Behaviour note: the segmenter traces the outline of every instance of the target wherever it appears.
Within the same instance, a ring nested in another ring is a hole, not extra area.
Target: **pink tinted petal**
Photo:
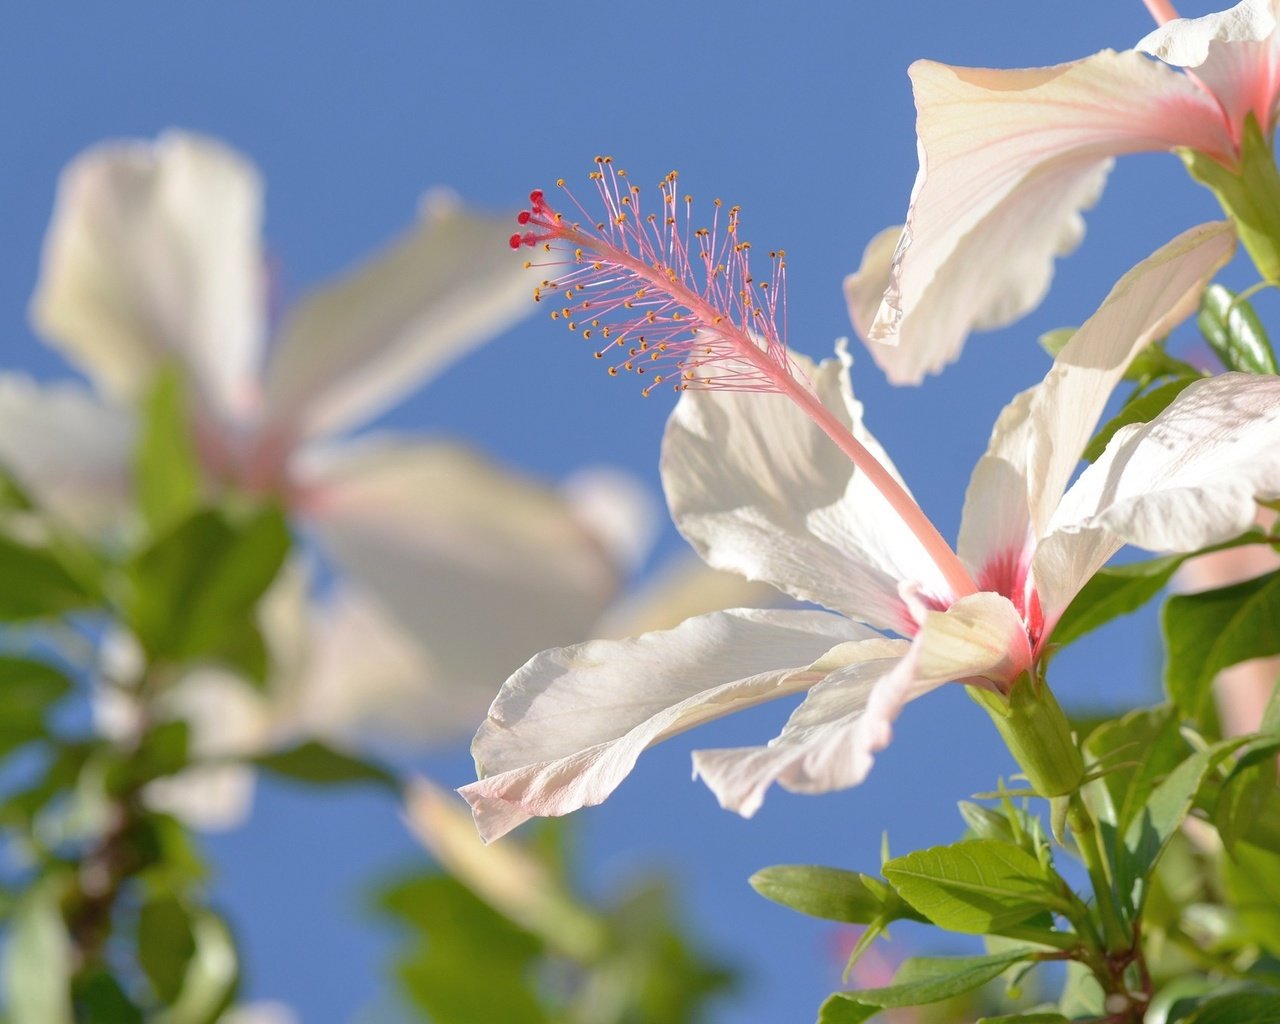
[[[1155,339],[1164,336],[1194,311],[1204,288],[1235,251],[1235,237],[1229,223],[1212,223],[1186,231],[1125,274],[1097,310],[1062,349],[1042,384],[1016,397],[998,419],[988,449],[975,470],[967,493],[958,551],[982,576],[993,563],[1020,562],[1024,573],[1033,539],[1043,534],[1114,389],[1135,356]]]
[[[821,793],[857,785],[867,776],[876,754],[891,742],[892,725],[906,703],[947,682],[976,678],[1008,683],[1030,664],[1030,651],[1023,622],[1010,602],[999,595],[984,593],[962,598],[944,612],[929,612],[913,642],[871,640],[845,648],[851,664],[834,672],[812,689],[776,738],[763,747],[699,751],[694,754],[695,774],[702,777],[723,806],[750,818],[758,809],[770,784],[776,782],[792,792]]]
[[[476,213],[438,194],[424,202],[420,225],[376,257],[303,301],[290,315],[267,371],[267,405],[279,427],[302,435],[335,432],[371,418],[533,309],[530,283],[522,268],[523,261],[506,243],[511,219]]]
[[[915,383],[954,360],[970,330],[1006,325],[1038,304],[1048,287],[1054,258],[1075,249],[1083,233],[1080,211],[1092,204],[1101,189],[1111,156],[1186,145],[1212,153],[1230,153],[1231,145],[1213,100],[1181,75],[1134,52],[1105,51],[1080,61],[1053,67],[1012,71],[958,68],[921,60],[911,67],[917,103],[921,165],[884,302],[865,336],[876,359],[896,383]]]
[[[1277,32],[1277,0],[1244,0],[1228,10],[1196,18],[1183,18],[1166,23],[1140,41],[1137,48],[1173,65],[1194,70],[1194,75],[1220,103],[1236,141],[1240,139],[1246,115],[1252,112],[1265,132],[1274,124],[1277,95],[1280,90],[1280,36]]]
[[[569,503],[550,488],[505,469],[460,446],[376,436],[357,444],[310,450],[296,465],[297,511],[327,553],[352,580],[379,601],[399,627],[424,645],[444,684],[494,693],[499,682],[531,655],[551,644],[572,642],[584,637],[622,583],[619,570],[596,537],[577,520]]]
[[[741,609],[692,618],[674,629],[619,641],[596,641],[539,653],[505,683],[471,746],[480,780],[459,790],[472,806],[482,837],[496,839],[532,816],[556,816],[602,802],[631,770],[641,752],[656,743],[702,723],[760,703],[807,689],[840,664],[811,669],[826,653],[844,643],[874,636],[870,631],[837,616],[820,612]]]
[[[1190,385],[1167,409],[1149,423],[1129,426],[1117,433],[1102,456],[1082,474],[1064,498],[1035,557],[1035,571],[1048,619],[1054,620],[1087,579],[1125,542],[1158,552],[1186,552],[1239,535],[1253,524],[1257,501],[1280,497],[1280,378],[1231,373]]]
[[[40,279],[30,312],[38,330],[110,394],[128,399],[138,395],[165,360],[176,359],[191,373],[199,397],[220,416],[236,418],[253,410],[258,399],[256,375],[263,339],[263,273],[260,246],[262,184],[254,168],[235,151],[207,137],[170,132],[153,142],[108,143],[86,151],[64,170],[44,248]]]
[[[664,440],[661,471],[668,502],[677,527],[711,566],[772,584],[795,597],[817,603],[880,628],[901,629],[911,621],[899,593],[900,581],[918,582],[933,596],[950,593],[940,572],[888,503],[832,442],[796,405],[782,395],[715,391],[685,391],[670,418]],[[820,398],[891,473],[897,474],[887,456],[861,423],[861,406],[853,397],[849,381],[849,358],[841,347],[839,360],[829,360],[816,367],[796,357]]]

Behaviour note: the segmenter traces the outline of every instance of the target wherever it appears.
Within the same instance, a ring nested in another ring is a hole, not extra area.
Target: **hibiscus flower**
[[[869,243],[858,271],[845,281],[852,323],[878,363],[895,383],[918,383],[956,359],[970,331],[1006,326],[1039,304],[1049,288],[1055,258],[1071,253],[1084,237],[1081,213],[1097,200],[1116,155],[1160,150],[1184,152],[1196,173],[1225,188],[1240,175],[1270,172],[1267,185],[1279,185],[1270,154],[1280,88],[1280,35],[1277,31],[1278,0],[1245,0],[1229,10],[1194,19],[1177,19],[1169,3],[1148,3],[1162,25],[1127,52],[1105,50],[1085,59],[1051,67],[1013,70],[956,67],[920,60],[909,69],[916,101],[920,165],[904,227],[886,229]],[[1220,190],[1247,247],[1267,273],[1280,273],[1280,211],[1272,211],[1273,196],[1261,195],[1256,208],[1235,209]],[[1249,192],[1275,192],[1254,183]]]
[[[774,298],[756,306],[735,210],[723,241],[714,229],[688,231],[674,214],[674,178],[664,184],[664,220],[642,218],[637,194],[608,169],[596,179],[608,211],[594,232],[564,218],[536,191],[527,232],[511,240],[551,254],[544,265],[570,268],[543,284],[573,303],[556,317],[623,317],[596,335],[624,369],[666,365],[682,393],[665,433],[661,475],[676,525],[709,564],[769,583],[830,610],[735,610],[691,618],[673,630],[550,650],[533,658],[504,684],[473,743],[479,781],[462,788],[483,837],[493,840],[533,816],[558,815],[605,800],[652,744],[733,711],[802,692],[807,696],[768,746],[696,752],[693,765],[724,806],[749,817],[774,781],[796,792],[819,793],[858,784],[891,736],[891,724],[905,703],[951,680],[1005,694],[1044,657],[1055,623],[1082,585],[1127,541],[1162,550],[1187,550],[1239,532],[1252,520],[1254,493],[1280,490],[1280,459],[1269,449],[1280,421],[1280,380],[1235,375],[1194,385],[1156,421],[1118,433],[1107,452],[1068,489],[1069,479],[1115,385],[1136,353],[1191,313],[1203,288],[1235,249],[1227,224],[1206,225],[1184,234],[1130,271],[1060,354],[1044,382],[1019,396],[1001,416],[968,491],[957,554],[940,550],[887,456],[866,429],[851,390],[847,352],[816,366],[784,349]],[[715,301],[726,296],[744,311],[735,322]]]

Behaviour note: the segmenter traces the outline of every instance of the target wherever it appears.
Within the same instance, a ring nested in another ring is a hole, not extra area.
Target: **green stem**
[[[1107,953],[1118,953],[1130,948],[1130,942],[1113,897],[1113,881],[1097,825],[1079,793],[1071,795],[1068,811],[1068,821],[1092,883],[1097,907],[1102,924]]]

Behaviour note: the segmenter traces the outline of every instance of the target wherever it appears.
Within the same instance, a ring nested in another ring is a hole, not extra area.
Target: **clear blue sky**
[[[222,136],[258,162],[268,183],[266,236],[290,297],[352,262],[407,225],[424,187],[447,183],[477,205],[515,209],[531,187],[584,175],[595,152],[611,152],[642,182],[677,166],[692,193],[742,203],[753,241],[789,250],[791,347],[820,358],[848,327],[839,285],[872,233],[902,217],[916,165],[907,65],[917,57],[998,67],[1046,64],[1131,45],[1152,26],[1139,0],[1079,0],[1073,4],[1000,0],[833,0],[803,4],[658,2],[628,6],[568,1],[552,4],[408,3],[8,4],[0,17],[0,364],[47,377],[69,372],[32,337],[24,319],[58,169],[81,148],[108,137],[147,136],[174,125]],[[685,905],[706,941],[751,968],[749,982],[718,1019],[743,1024],[806,1021],[840,977],[831,930],[760,900],[744,883],[751,871],[775,862],[820,862],[874,870],[883,829],[897,851],[956,838],[955,803],[1009,770],[987,717],[957,689],[912,706],[866,786],[822,799],[774,793],[751,823],[722,812],[688,773],[691,747],[764,741],[782,719],[782,708],[731,720],[653,751],[606,806],[580,815],[590,886],[604,893],[640,868],[668,867],[686,888]],[[249,960],[248,995],[291,1002],[308,1022],[346,1021],[378,999],[386,938],[362,911],[362,886],[379,871],[411,861],[414,850],[389,803],[362,793],[323,800],[280,786],[268,786],[245,830],[209,843],[218,868],[218,896],[238,924]],[[1125,269],[1183,228],[1218,215],[1211,198],[1191,185],[1175,158],[1161,155],[1121,161],[1077,255],[1060,265],[1051,301],[1016,328],[972,341],[958,368],[916,390],[891,390],[862,357],[854,376],[871,425],[945,535],[954,536],[968,473],[1002,404],[1048,367],[1033,339],[1044,329],[1081,322]],[[555,479],[587,462],[613,461],[656,485],[657,447],[669,399],[641,400],[630,381],[609,379],[538,317],[468,360],[387,418],[395,426],[464,437],[501,459]],[[1154,696],[1159,642],[1150,615],[1103,632],[1055,665],[1054,688],[1075,708]],[[470,780],[470,764],[463,745],[422,765],[451,786]],[[1183,13],[1204,14],[1215,5],[1198,0]],[[668,527],[663,553],[682,543]]]

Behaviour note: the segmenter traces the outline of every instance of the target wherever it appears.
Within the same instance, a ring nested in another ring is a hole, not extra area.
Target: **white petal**
[[[1213,223],[1188,230],[1125,274],[1097,310],[1062,349],[1042,384],[1015,398],[998,420],[985,455],[979,462],[969,486],[959,539],[959,553],[978,574],[980,586],[1006,591],[997,576],[1015,562],[1024,570],[1030,540],[1043,534],[1111,394],[1135,356],[1154,339],[1164,336],[1195,310],[1202,290],[1234,253],[1235,237],[1229,223]]]
[[[641,585],[628,591],[623,597],[612,603],[595,629],[595,637],[618,638],[659,630],[672,629],[688,618],[729,608],[777,606],[788,599],[768,584],[747,580],[739,574],[712,569],[690,552],[684,552],[669,560]]]
[[[917,102],[921,165],[884,302],[865,336],[874,357],[896,383],[916,383],[955,360],[970,330],[1007,325],[1038,304],[1049,286],[1054,258],[1074,250],[1084,233],[1080,213],[1097,199],[1113,155],[1186,146],[1212,153],[1231,153],[1231,144],[1214,101],[1181,75],[1134,52],[1103,52],[1077,62],[1046,68],[1009,71],[959,68],[920,60],[911,69]]]
[[[844,291],[852,322],[859,337],[867,339],[883,298],[890,285],[895,255],[904,227],[900,225],[884,229],[873,237],[864,250],[861,262],[857,271],[847,276],[844,283]]]
[[[1196,78],[1208,88],[1219,102],[1238,140],[1247,114],[1252,112],[1266,133],[1274,121],[1275,105],[1280,88],[1280,36],[1277,32],[1277,0],[1244,0],[1232,8],[1197,18],[1181,18],[1165,23],[1140,41],[1137,48],[1176,66],[1194,69]]]
[[[267,371],[267,405],[273,418],[299,434],[331,433],[371,418],[532,309],[532,282],[519,255],[506,244],[512,220],[475,213],[437,196],[424,203],[421,224],[376,258],[303,301],[290,315]]]
[[[39,506],[78,531],[89,534],[122,532],[131,520],[132,499],[133,419],[128,413],[93,396],[86,388],[68,381],[44,385],[18,374],[0,374],[0,464]]]
[[[487,840],[498,838],[532,816],[555,816],[602,802],[631,770],[643,749],[702,723],[757,704],[804,690],[840,665],[838,658],[813,669],[837,645],[874,636],[868,629],[823,612],[738,610],[692,618],[675,629],[620,641],[597,641],[539,653],[505,683],[472,745],[480,780],[459,790],[472,806],[480,833]]]
[[[711,566],[769,583],[802,600],[812,601],[878,627],[901,630],[914,624],[899,594],[899,582],[914,582],[938,597],[950,590],[924,549],[885,500],[826,435],[785,396],[722,391],[686,391],[668,421],[660,467],[670,509],[679,530]],[[849,359],[841,346],[839,360],[829,360],[816,367],[797,358],[823,402],[892,474],[897,475],[886,454],[861,424],[861,405],[853,399],[848,376]]]
[[[872,640],[847,647],[852,664],[838,670],[813,687],[775,740],[762,747],[697,751],[694,756],[695,771],[715,793],[722,806],[749,817],[757,811],[773,781],[796,793],[821,793],[851,787],[865,780],[876,754],[891,742],[892,724],[906,703],[949,681],[977,678],[1006,683],[1031,664],[1026,629],[1010,601],[996,594],[981,593],[960,599],[945,612],[928,612],[921,630],[909,645],[904,641]]]
[[[64,172],[44,249],[41,277],[31,310],[36,327],[111,395],[130,399],[144,389],[153,372],[168,359],[179,359],[193,376],[202,399],[216,412],[236,416],[252,409],[257,399],[255,375],[262,342],[263,280],[259,239],[262,186],[254,169],[234,151],[211,139],[171,132],[154,142],[111,143],[84,152]]]
[[[661,526],[657,501],[651,490],[632,474],[609,466],[593,466],[575,471],[561,485],[560,492],[568,503],[574,515],[600,543],[621,570],[630,573],[638,569],[649,555]]]
[[[153,810],[171,814],[196,830],[212,832],[231,830],[243,824],[250,814],[255,783],[254,769],[241,763],[196,765],[177,774],[154,780],[146,786],[143,795],[147,806]]]
[[[1117,433],[1102,456],[1083,473],[1064,498],[1035,557],[1036,578],[1046,602],[1046,617],[1061,611],[1087,579],[1125,542],[1158,552],[1186,552],[1236,536],[1253,525],[1257,500],[1280,498],[1280,378],[1231,373],[1190,385],[1167,409],[1149,423],[1131,425]]]
[[[500,682],[527,658],[547,645],[581,640],[617,590],[620,578],[610,558],[554,491],[501,468],[460,447],[386,437],[324,451],[314,450],[296,474],[301,492],[298,511],[339,566],[382,605],[401,627],[425,646],[445,685],[475,688],[491,697]]]

